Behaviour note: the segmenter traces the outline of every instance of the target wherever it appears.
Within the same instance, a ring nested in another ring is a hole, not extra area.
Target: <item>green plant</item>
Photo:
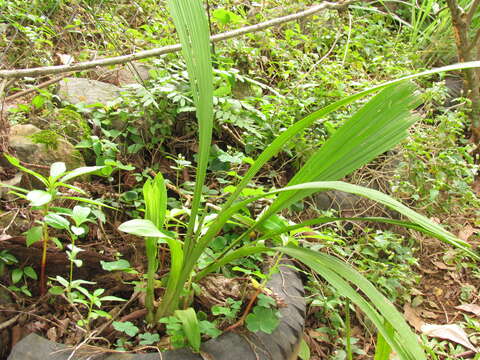
[[[8,252],[8,250],[4,250],[0,251],[0,277],[4,276],[6,269],[7,266],[12,265],[18,263],[18,259],[13,255]]]
[[[61,285],[52,286],[49,290],[50,293],[54,295],[60,295],[65,294],[66,299],[74,306],[77,304],[83,305],[87,310],[87,315],[77,322],[78,325],[85,328],[90,332],[90,325],[92,321],[101,317],[106,318],[111,318],[110,314],[102,310],[102,303],[106,301],[124,301],[126,300],[115,296],[101,296],[106,290],[101,288],[93,290],[93,292],[89,291],[84,285],[94,285],[94,282],[79,279],[77,280],[70,281],[58,275],[53,279]]]
[[[11,291],[21,292],[28,296],[32,296],[27,283],[27,279],[37,280],[38,278],[37,274],[34,269],[30,266],[26,266],[22,268],[14,268],[11,273],[12,285],[8,287]],[[23,279],[23,284],[19,287],[17,284]]]
[[[380,85],[345,98],[325,107],[295,123],[279,135],[260,155],[243,176],[220,210],[208,214],[202,205],[202,196],[209,156],[213,123],[213,81],[207,21],[200,1],[170,0],[169,4],[182,44],[182,49],[189,73],[198,122],[199,138],[195,189],[189,212],[189,221],[183,232],[176,234],[165,230],[166,188],[161,174],[145,184],[146,211],[144,220],[137,219],[122,223],[119,230],[146,237],[149,279],[157,266],[157,246],[160,241],[170,246],[171,267],[165,292],[157,308],[153,306],[152,292],[148,293],[149,322],[156,324],[158,320],[183,310],[176,310],[183,304],[189,304],[191,284],[233,260],[256,253],[280,252],[300,260],[325,279],[367,315],[391,348],[403,359],[419,360],[426,358],[415,336],[392,304],[362,276],[347,264],[331,256],[300,247],[296,239],[287,235],[298,225],[291,226],[276,214],[282,210],[317,191],[335,190],[353,193],[374,200],[404,215],[410,222],[378,218],[372,220],[395,223],[421,231],[462,249],[476,259],[480,257],[468,248],[467,244],[457,239],[438,225],[381,192],[337,181],[395,145],[406,136],[406,130],[418,119],[410,113],[419,105],[414,86],[404,80],[451,69],[479,66],[479,62],[447,67],[418,74]],[[242,197],[242,192],[265,163],[280,152],[285,144],[320,118],[339,108],[376,91],[380,91],[338,129],[292,178],[287,187],[251,197]],[[219,256],[203,269],[197,269],[197,262],[226,223],[234,219],[246,229]],[[277,195],[271,205],[257,217],[250,215],[248,205],[266,195]],[[256,244],[240,246],[253,230],[263,233],[261,239],[270,238],[276,246],[270,248]],[[198,334],[193,330],[189,344],[198,351]],[[337,218],[318,218],[317,223],[337,221]],[[351,283],[362,292],[363,296],[349,284]]]
[[[106,206],[97,201],[83,197],[73,196],[69,194],[60,192],[62,187],[83,195],[87,195],[83,190],[68,183],[70,180],[83,175],[89,174],[102,169],[102,166],[86,167],[81,167],[67,172],[65,163],[61,162],[53,163],[50,168],[50,172],[48,177],[27,168],[21,165],[19,160],[5,153],[5,158],[14,166],[18,168],[25,173],[34,177],[44,185],[44,190],[29,190],[18,187],[0,183],[0,185],[11,189],[11,193],[29,201],[29,205],[34,209],[39,209],[42,215],[42,219],[37,221],[38,225],[29,229],[26,234],[26,244],[29,246],[38,241],[42,241],[42,255],[40,267],[40,292],[43,296],[46,292],[46,278],[45,274],[47,259],[47,247],[50,240],[57,241],[50,236],[49,227],[57,229],[63,229],[70,228],[67,220],[57,213],[53,206],[55,201],[65,199],[101,206]],[[71,229],[71,235],[76,237],[75,233],[81,230],[77,227]]]

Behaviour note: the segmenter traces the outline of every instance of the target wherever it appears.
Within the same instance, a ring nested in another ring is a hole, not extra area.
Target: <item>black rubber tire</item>
[[[282,316],[281,322],[277,329],[270,335],[262,332],[247,332],[243,334],[231,332],[225,333],[215,339],[211,339],[202,345],[202,354],[195,354],[186,349],[167,351],[161,353],[139,354],[119,354],[91,352],[87,353],[78,351],[71,357],[72,349],[63,345],[45,339],[35,334],[30,334],[15,345],[7,360],[79,360],[83,359],[112,360],[244,360],[296,360],[299,346],[303,334],[306,309],[303,284],[297,272],[287,265],[281,265],[279,273],[275,274],[269,282],[267,286],[285,301],[286,307],[280,309]]]

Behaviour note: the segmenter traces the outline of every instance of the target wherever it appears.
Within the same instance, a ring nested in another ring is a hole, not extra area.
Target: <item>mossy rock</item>
[[[39,116],[26,121],[28,121],[35,126],[43,130],[49,130],[64,137],[69,141],[75,144],[87,138],[92,134],[87,120],[82,117],[82,115],[71,109],[65,108],[61,109],[55,109],[52,111],[47,111]]]
[[[30,124],[24,125],[15,125],[10,130],[9,143],[15,154],[22,162],[39,166],[32,169],[48,177],[50,165],[55,162],[64,162],[68,170],[72,170],[78,167],[85,166],[85,162],[80,152],[68,141],[61,135],[51,130],[42,130]],[[39,185],[37,181],[30,177],[33,185]]]

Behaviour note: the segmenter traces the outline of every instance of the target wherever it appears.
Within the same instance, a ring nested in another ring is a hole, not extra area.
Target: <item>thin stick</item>
[[[29,76],[36,76],[84,70],[93,68],[99,66],[104,66],[120,64],[179,51],[181,48],[181,44],[176,44],[149,50],[146,50],[131,54],[68,65],[40,67],[28,69],[0,70],[0,78],[19,78]],[[347,0],[337,3],[325,2],[321,4],[313,6],[303,11],[293,14],[273,19],[253,25],[211,36],[211,42],[217,42],[236,37],[249,33],[257,32],[278,25],[310,16],[327,9],[343,9],[358,0]]]
[[[251,298],[244,312],[241,317],[237,322],[225,329],[225,332],[234,330],[236,328],[240,326],[244,323],[247,316],[249,314],[252,307],[259,294],[263,291],[259,287]]]
[[[36,91],[40,89],[48,86],[58,82],[64,78],[70,75],[71,75],[71,73],[67,73],[62,75],[58,77],[44,82],[40,84],[29,89],[24,90],[5,98],[6,102],[14,100],[20,97],[22,97]]]

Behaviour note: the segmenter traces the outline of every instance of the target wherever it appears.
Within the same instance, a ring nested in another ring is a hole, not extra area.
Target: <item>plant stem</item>
[[[48,229],[48,225],[44,222],[42,225],[43,236],[42,255],[41,261],[40,282],[40,295],[42,296],[46,294],[46,269],[47,251],[47,247],[49,238]],[[48,208],[45,212],[45,214],[48,213]]]
[[[147,283],[145,306],[147,310],[147,314],[146,319],[148,323],[153,324],[154,320],[153,314],[154,308],[154,290],[155,274],[157,267],[157,253],[156,238],[146,238],[146,249],[148,262]]]
[[[346,348],[347,356],[348,360],[352,360],[353,358],[351,344],[351,330],[350,309],[350,301],[348,298],[346,301]]]

